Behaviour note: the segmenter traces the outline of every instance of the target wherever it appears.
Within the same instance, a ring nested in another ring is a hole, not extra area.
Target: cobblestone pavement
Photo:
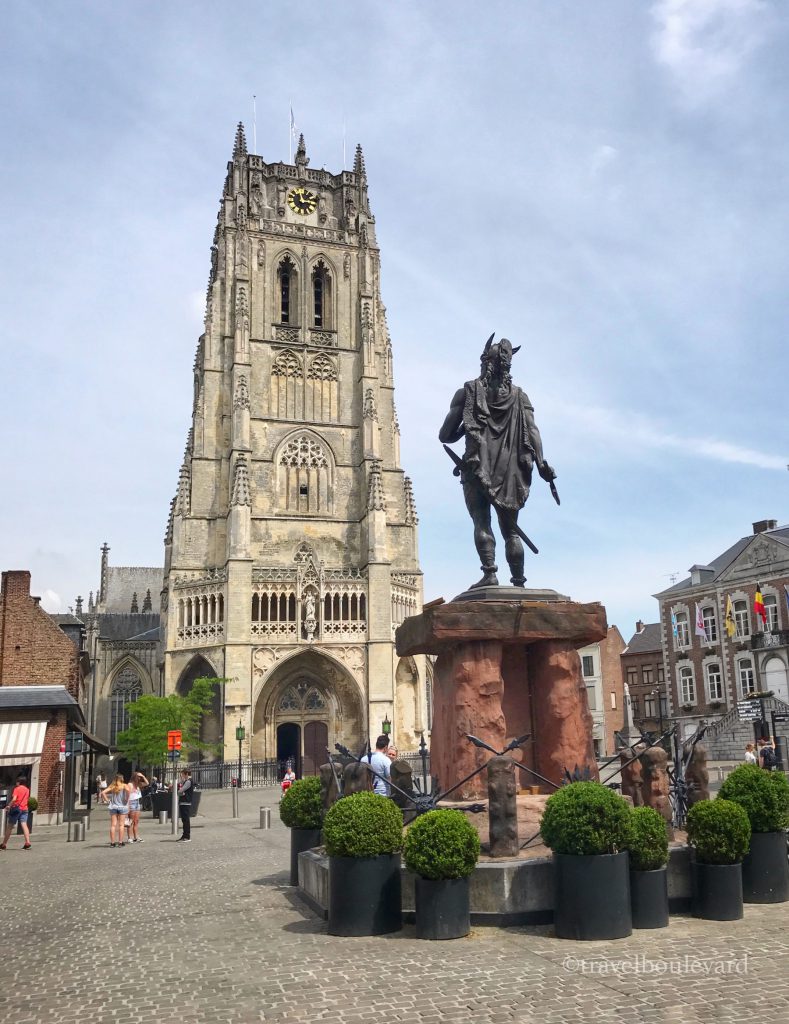
[[[35,828],[33,851],[24,854],[18,838],[0,858],[3,898],[0,913],[0,1020],[25,1024],[184,1022],[367,1024],[382,1022],[585,1022],[649,1024],[789,1019],[789,906],[747,908],[745,921],[719,925],[676,916],[667,931],[639,933],[617,943],[573,943],[554,940],[548,928],[476,929],[469,938],[437,944],[416,940],[409,926],[398,935],[375,939],[334,939],[287,885],[288,833],[276,820],[270,832],[259,830],[250,814],[238,820],[195,819],[192,844],[175,844],[168,827],[144,819],[144,843],[121,849],[108,848],[104,813],[99,813],[85,843],[67,844],[62,830]]]

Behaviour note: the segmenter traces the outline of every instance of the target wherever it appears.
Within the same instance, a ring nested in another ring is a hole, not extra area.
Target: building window
[[[627,684],[630,689],[638,683],[638,672],[637,668],[627,668]]]
[[[775,632],[779,630],[778,611],[778,604],[776,595],[764,595],[764,603],[768,628],[771,632]]]
[[[636,697],[631,697],[631,703],[632,715],[634,720],[640,717],[640,710],[639,699]]]
[[[590,655],[584,655],[582,658],[582,670],[585,677],[595,676],[594,665],[594,658]]]
[[[702,615],[706,641],[712,643],[717,641],[717,625],[715,611],[714,607],[710,606],[705,606],[702,610]]]
[[[644,708],[645,718],[656,718],[656,701],[654,695],[647,695],[644,699]]]
[[[138,672],[129,666],[120,670],[113,683],[110,702],[110,733],[109,742],[112,747],[116,742],[118,734],[129,728],[130,722],[127,705],[136,702],[142,695],[142,683]]]
[[[734,614],[736,627],[736,638],[747,638],[751,635],[750,619],[747,600],[738,600],[733,603]]]
[[[718,663],[713,663],[706,666],[706,674],[708,701],[722,701],[723,697],[723,683],[722,679],[721,668]]]
[[[617,705],[616,704],[616,695],[613,691],[610,694],[610,706],[612,710],[616,710]]]
[[[660,684],[665,683],[665,671],[662,665],[657,667],[657,682]]]
[[[660,695],[660,713],[663,718],[668,718],[668,701],[666,695]]]
[[[587,692],[588,706],[591,711],[597,710],[596,694],[596,690],[594,686],[587,686],[586,689]]]
[[[690,637],[688,613],[684,611],[677,611],[674,616],[675,640],[675,648],[680,649],[690,647]]]
[[[320,329],[331,329],[332,325],[331,308],[331,278],[323,261],[319,261],[314,268],[312,275],[313,297],[313,327]]]
[[[737,669],[740,691],[742,697],[746,697],[755,692],[757,688],[756,685],[753,663],[749,657],[741,660],[737,663]]]
[[[644,666],[642,669],[642,683],[645,685],[653,685],[653,668],[650,666]]]
[[[280,323],[285,325],[297,323],[296,282],[297,277],[295,265],[287,255],[280,263],[277,272],[278,279]]]
[[[684,666],[679,671],[679,683],[680,703],[683,705],[692,705],[696,703],[696,697],[695,684],[692,667]]]

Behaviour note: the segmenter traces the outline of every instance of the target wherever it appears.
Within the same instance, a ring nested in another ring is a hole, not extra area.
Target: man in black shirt
[[[178,787],[178,794],[179,814],[182,824],[182,834],[177,841],[180,842],[187,842],[191,841],[191,812],[193,785],[191,778],[191,772],[185,769],[180,772],[181,777]]]

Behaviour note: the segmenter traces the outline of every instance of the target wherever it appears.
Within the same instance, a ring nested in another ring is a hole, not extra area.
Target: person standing
[[[147,778],[140,772],[134,772],[131,781],[129,795],[129,840],[132,844],[144,841],[138,836],[140,811],[142,806],[143,792],[143,788],[149,786]]]
[[[388,782],[391,772],[391,762],[387,754],[389,743],[388,737],[382,734],[376,739],[376,751],[367,757],[371,769],[377,774],[373,774],[373,792],[383,796],[389,796],[389,787]]]
[[[106,789],[108,784],[102,772],[97,773],[95,785],[96,787],[96,796],[98,801],[102,801],[102,794]]]
[[[191,771],[184,769],[180,773],[181,777],[178,787],[178,796],[179,814],[182,825],[182,835],[175,841],[180,842],[187,842],[191,841],[191,813],[193,786],[191,778]]]
[[[26,776],[20,774],[17,778],[15,787],[12,792],[11,800],[8,806],[6,830],[0,845],[0,850],[6,851],[8,840],[13,830],[17,825],[21,826],[24,839],[23,850],[31,850],[30,835],[28,825],[29,801],[30,793]]]
[[[121,774],[116,774],[114,781],[102,792],[102,802],[109,804],[110,826],[110,839],[111,847],[125,846],[125,823],[129,813],[130,785],[126,783]]]
[[[765,770],[772,771],[778,767],[778,760],[774,744],[774,739],[768,738],[764,738],[763,743],[759,752],[759,757],[761,765]]]
[[[746,763],[756,765],[758,762],[753,743],[746,744],[744,759]]]

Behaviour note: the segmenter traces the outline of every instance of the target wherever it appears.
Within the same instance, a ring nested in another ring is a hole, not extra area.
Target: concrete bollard
[[[271,829],[271,810],[267,807],[260,807],[260,829]]]
[[[160,810],[159,815],[159,824],[167,824],[168,818],[168,812],[165,810]]]

